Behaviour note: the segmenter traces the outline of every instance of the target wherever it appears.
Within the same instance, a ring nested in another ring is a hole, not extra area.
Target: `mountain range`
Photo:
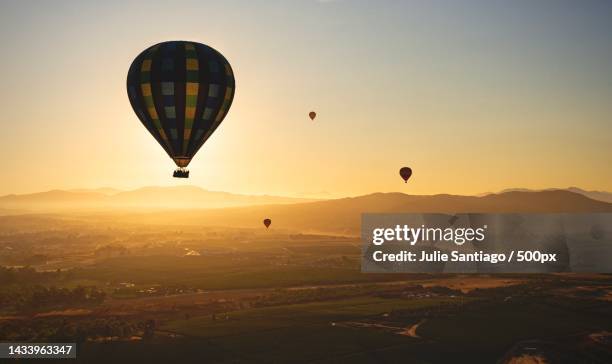
[[[502,190],[501,193],[508,192],[517,192],[515,191],[525,192],[553,191],[561,190],[568,191],[580,194],[592,199],[596,200],[601,201],[612,203],[612,193],[603,191],[586,190],[576,187],[570,187],[565,189],[555,188],[536,190],[538,189],[515,188]],[[486,193],[479,195],[482,196],[487,195],[492,193]]]
[[[218,208],[278,204],[291,204],[305,202],[320,201],[321,199],[287,197],[267,195],[249,195],[207,190],[199,187],[191,186],[157,187],[151,186],[127,191],[111,188],[56,190],[27,194],[13,194],[0,196],[0,210],[20,209],[26,211],[77,209],[134,208],[162,208],[185,209]],[[504,194],[511,192],[534,192],[567,191],[585,196],[593,200],[612,203],[612,193],[601,191],[590,191],[574,187],[563,189],[554,188],[539,190],[521,188],[505,189],[497,194]],[[489,192],[474,196],[460,196],[463,197],[483,197],[496,194]],[[377,194],[362,196],[376,196]],[[390,193],[385,196],[394,196]],[[413,198],[418,199],[418,195]]]
[[[186,209],[219,208],[268,204],[281,204],[305,202],[314,200],[297,198],[263,195],[246,195],[215,191],[209,191],[199,187],[187,186],[177,186],[173,187],[145,187],[128,191],[123,191],[110,188],[90,189],[57,190],[28,194],[17,195],[13,194],[0,197],[0,209],[8,209],[28,211],[88,210],[95,209],[148,209],[152,208],[167,209]]]
[[[354,235],[358,233],[362,213],[388,213],[411,212],[415,213],[508,212],[533,213],[576,212],[612,212],[612,203],[593,199],[589,195],[604,199],[608,197],[608,193],[569,189],[565,190],[555,189],[536,191],[517,189],[477,196],[466,196],[445,194],[427,195],[409,195],[401,193],[376,193],[354,197],[324,200],[313,200],[265,195],[253,196],[206,190],[198,187],[183,186],[179,187],[146,187],[130,191],[122,191],[110,189],[82,190],[59,190],[23,195],[9,195],[0,197],[0,213],[7,215],[12,211],[27,212],[50,212],[99,210],[103,211],[126,210],[121,219],[151,223],[235,227],[261,227],[261,221],[265,218],[272,218],[272,228],[294,229],[304,231],[337,233]]]
[[[305,232],[355,235],[359,234],[361,213],[424,213],[428,212],[449,214],[470,212],[493,213],[552,213],[575,212],[579,213],[612,212],[612,203],[597,201],[573,192],[561,190],[533,192],[514,191],[482,196],[461,196],[444,194],[436,195],[408,195],[401,193],[379,193],[349,198],[280,205],[251,206],[212,210],[184,210],[174,211],[170,214],[162,212],[154,212],[131,215],[125,218],[148,222],[147,223],[260,228],[264,218],[272,219],[272,228],[293,229]]]

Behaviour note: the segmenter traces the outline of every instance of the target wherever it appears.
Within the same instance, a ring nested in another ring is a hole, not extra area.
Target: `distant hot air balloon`
[[[267,218],[263,220],[263,224],[264,224],[266,228],[270,228],[269,227],[271,224],[271,219]]]
[[[402,167],[399,172],[400,175],[405,182],[406,184],[411,175],[412,175],[412,171],[411,168],[407,167]]]
[[[311,120],[314,120],[316,116],[316,112],[312,111],[310,113],[309,111],[309,116]]]
[[[218,51],[204,44],[186,41],[168,41],[151,46],[138,55],[131,64],[127,78],[127,87],[130,103],[142,123],[174,161],[178,168],[174,173],[174,177],[188,178],[189,173],[186,169],[192,158],[224,119],[232,103],[235,90],[235,82],[232,69],[229,63]]]

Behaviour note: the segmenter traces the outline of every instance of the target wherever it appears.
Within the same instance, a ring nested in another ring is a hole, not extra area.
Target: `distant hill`
[[[304,199],[263,195],[250,195],[234,194],[225,192],[209,191],[198,187],[188,186],[180,186],[176,187],[146,187],[129,191],[123,191],[106,188],[100,189],[53,190],[44,192],[19,195],[8,195],[0,197],[0,209],[14,209],[36,211],[76,210],[91,209],[130,209],[134,208],[143,209],[155,208],[188,209],[216,208],[270,204],[281,204],[314,201],[310,199]]]
[[[603,191],[588,191],[575,187],[571,187],[567,189],[568,191],[581,194],[595,200],[603,201],[605,202],[612,203],[612,193]]]
[[[601,201],[612,203],[612,193],[603,191],[590,191],[586,190],[576,187],[570,187],[565,189],[559,189],[555,188],[540,190],[535,190],[522,188],[506,189],[501,191],[501,193],[508,192],[531,192],[550,191],[554,191],[559,190],[572,192],[580,194],[592,199],[596,200]],[[486,193],[481,195],[482,196],[492,194],[490,193]]]
[[[516,191],[484,196],[431,195],[427,196],[418,196],[399,193],[377,193],[358,197],[285,205],[254,206],[216,210],[192,211],[176,211],[171,215],[163,213],[152,213],[132,217],[140,219],[144,218],[151,223],[171,223],[226,226],[233,227],[261,227],[263,218],[272,218],[272,228],[281,229],[294,229],[306,232],[318,232],[337,233],[357,235],[359,233],[360,219],[362,213],[436,212],[441,213],[480,212],[521,212],[525,213],[584,212],[612,212],[612,204],[590,199],[580,194],[561,190],[553,191],[527,192]]]
[[[101,193],[107,195],[113,195],[122,191],[118,189],[112,188],[102,187],[104,188],[86,189],[72,189],[67,191],[70,192],[77,192],[81,193],[88,192],[92,192]]]

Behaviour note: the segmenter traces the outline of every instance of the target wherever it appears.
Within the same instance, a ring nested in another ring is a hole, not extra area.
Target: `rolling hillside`
[[[612,204],[590,199],[582,195],[566,191],[558,190],[537,192],[509,192],[478,197],[474,196],[441,195],[417,196],[398,193],[379,193],[356,197],[296,204],[259,206],[196,211],[174,211],[170,214],[161,212],[138,215],[140,219],[145,218],[147,222],[156,223],[212,225],[235,227],[259,227],[267,216],[273,220],[271,229],[293,229],[304,231],[336,233],[356,235],[359,230],[361,213],[392,213],[407,212],[419,213],[430,212],[451,213],[468,212],[515,212],[534,213],[557,212],[612,212]]]
[[[178,186],[176,187],[145,187],[129,191],[121,191],[109,189],[101,189],[87,190],[83,189],[71,190],[55,190],[31,194],[15,195],[8,195],[0,197],[0,209],[17,209],[38,212],[53,212],[67,210],[125,209],[148,209],[153,208],[190,209],[213,208],[260,205],[265,204],[280,204],[313,201],[309,199],[304,199],[264,195],[256,196],[206,190],[198,187],[186,186]]]

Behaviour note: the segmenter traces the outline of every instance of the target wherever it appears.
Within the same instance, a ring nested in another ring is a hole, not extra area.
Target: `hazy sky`
[[[612,191],[612,1],[491,1],[340,1],[112,1],[0,1],[0,169],[0,194],[31,192],[59,188],[112,186],[122,188],[156,185],[190,184],[223,191],[327,197],[389,191],[423,194],[436,193],[478,193],[512,187],[538,188],[575,186]],[[170,178],[175,165],[143,127],[130,107],[125,88],[126,73],[133,58],[146,47],[164,40],[191,40],[207,44],[222,52],[233,66],[237,87],[234,102],[227,118],[190,164],[191,176],[187,181]],[[397,171],[405,164],[414,168],[413,178],[406,186]],[[306,115],[313,108],[320,115],[313,124]]]

